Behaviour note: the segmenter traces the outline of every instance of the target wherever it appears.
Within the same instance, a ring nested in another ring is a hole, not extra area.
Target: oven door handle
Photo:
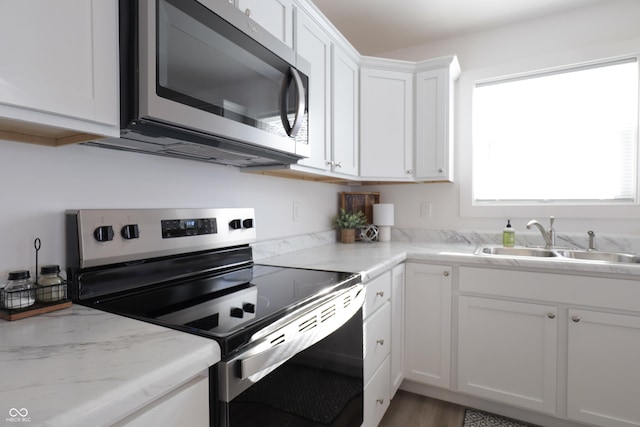
[[[274,334],[272,334],[258,346],[249,351],[250,355],[240,357],[238,361],[239,367],[238,376],[243,380],[248,379],[265,371],[269,372],[299,353],[312,346],[333,333],[350,320],[363,305],[365,293],[361,284],[353,293],[354,297],[346,308],[340,305],[341,297],[333,299],[335,311],[326,303],[301,317],[299,322],[293,322],[279,330],[283,333],[273,338]]]

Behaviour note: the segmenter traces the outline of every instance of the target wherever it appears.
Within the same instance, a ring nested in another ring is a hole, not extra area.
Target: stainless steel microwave
[[[310,65],[286,45],[228,2],[220,0],[120,0],[121,137],[95,141],[91,145],[240,166],[256,166],[289,164],[309,155],[308,126],[308,90]]]

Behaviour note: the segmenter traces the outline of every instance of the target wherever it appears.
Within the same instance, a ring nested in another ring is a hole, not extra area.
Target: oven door
[[[362,285],[356,285],[353,290],[300,316],[286,326],[270,332],[239,354],[222,361],[218,366],[218,391],[217,414],[212,414],[222,427],[261,426],[265,427],[360,426],[363,420],[363,327],[362,305],[364,294]]]

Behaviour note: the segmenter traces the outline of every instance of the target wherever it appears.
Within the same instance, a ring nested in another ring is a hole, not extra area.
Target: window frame
[[[511,77],[528,76],[546,72],[557,72],[583,66],[590,66],[634,58],[640,70],[640,52],[623,51],[616,55],[606,55],[601,51],[568,51],[561,55],[555,54],[492,65],[463,72],[460,78],[457,103],[460,107],[457,113],[456,131],[459,156],[456,160],[457,182],[462,183],[459,187],[459,213],[461,218],[520,217],[529,217],[554,215],[575,218],[601,218],[634,219],[640,218],[640,104],[637,119],[635,151],[636,163],[635,178],[636,198],[635,202],[605,203],[596,203],[580,201],[573,201],[558,203],[550,203],[542,200],[535,203],[525,202],[498,201],[491,203],[476,203],[473,194],[473,93],[477,84],[498,81]],[[640,103],[640,76],[637,96]],[[585,207],[588,209],[576,209],[576,207]]]
[[[541,204],[552,206],[601,206],[637,205],[640,200],[640,188],[638,179],[640,163],[638,156],[640,141],[638,130],[640,122],[640,60],[639,55],[628,55],[623,57],[611,58],[556,67],[549,69],[537,70],[476,81],[472,89],[475,94],[476,89],[500,84],[554,76],[624,64],[634,64],[636,73],[636,90],[635,103],[636,115],[631,144],[632,159],[633,163],[630,178],[632,182],[630,196],[618,199],[599,199],[595,198],[579,199],[561,198],[551,199],[534,199],[530,198],[516,199],[494,199],[490,198],[480,199],[476,198],[477,169],[476,156],[484,153],[478,153],[478,146],[474,143],[475,133],[475,125],[472,125],[472,156],[471,160],[472,172],[471,176],[472,196],[472,203],[476,206],[537,206]],[[471,108],[472,117],[476,114],[475,105],[473,102]]]

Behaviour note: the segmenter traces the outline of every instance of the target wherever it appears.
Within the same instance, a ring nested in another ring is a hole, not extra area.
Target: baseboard
[[[453,391],[426,385],[407,380],[404,380],[399,389],[406,391],[440,400],[457,404],[463,406],[469,407],[521,421],[539,426],[550,427],[584,427],[589,425],[562,419],[539,413],[530,411],[483,399]]]

